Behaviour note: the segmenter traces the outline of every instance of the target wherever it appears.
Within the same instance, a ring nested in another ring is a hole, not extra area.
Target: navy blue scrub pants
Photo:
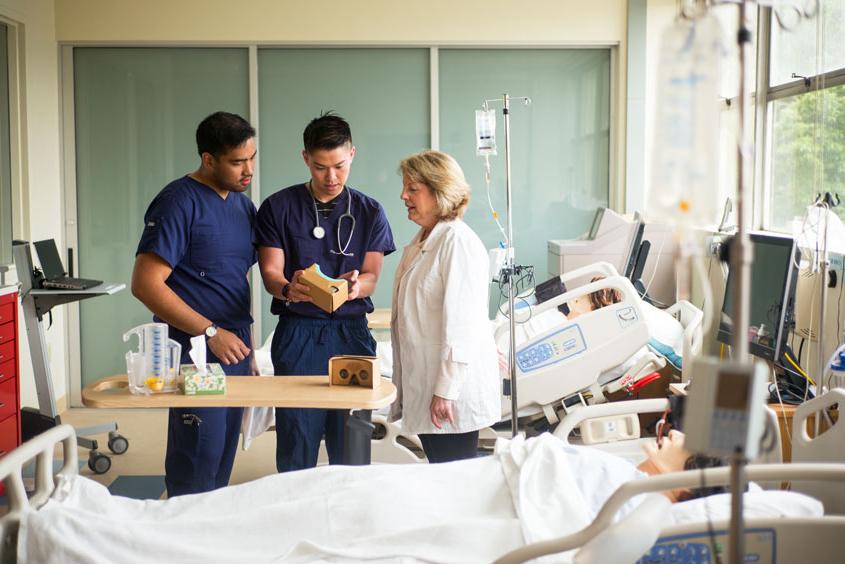
[[[165,459],[165,483],[169,497],[204,492],[227,486],[230,478],[237,449],[243,412],[243,407],[229,408],[170,408],[169,413],[167,448]],[[249,357],[237,364],[225,365],[207,348],[207,363],[220,363],[226,375],[249,375]],[[170,327],[170,337],[182,344],[182,363],[193,363],[188,354],[190,348],[189,335]],[[248,345],[252,346],[249,327],[232,331]]]
[[[272,342],[271,353],[275,374],[288,376],[303,375],[323,375],[328,373],[328,358],[338,355],[359,355],[376,356],[376,344],[368,328],[366,318],[350,319],[317,319],[290,315],[280,317]],[[275,408],[277,446],[276,457],[277,471],[283,472],[315,467],[317,462],[320,442],[324,435],[330,464],[342,464],[344,438],[345,410]]]

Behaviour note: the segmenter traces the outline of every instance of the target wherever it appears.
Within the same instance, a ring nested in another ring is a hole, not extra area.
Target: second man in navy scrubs
[[[169,336],[182,345],[182,363],[189,363],[190,337],[204,334],[207,338],[208,362],[219,362],[228,376],[252,374],[250,292],[247,275],[256,258],[253,241],[255,206],[244,194],[252,180],[256,152],[255,131],[248,122],[235,114],[217,112],[204,119],[196,130],[197,147],[201,160],[198,170],[169,183],[152,201],[144,217],[145,226],[137,250],[132,279],[132,293],[154,313],[154,320],[169,324]],[[237,448],[243,408],[170,408],[165,469],[165,482],[169,497],[208,491],[228,485]]]
[[[376,287],[385,256],[396,249],[384,210],[377,201],[346,185],[355,152],[348,122],[330,112],[312,120],[305,128],[303,158],[310,172],[310,180],[283,189],[268,197],[260,206],[256,222],[256,241],[264,286],[273,297],[271,312],[280,317],[272,341],[272,359],[276,375],[319,375],[328,373],[328,359],[338,354],[376,356],[375,342],[367,326],[366,314],[374,310],[370,297]],[[276,408],[275,412],[277,440],[276,462],[279,473],[316,466],[321,438],[325,436],[330,464],[342,462],[344,411],[337,410]],[[349,286],[348,301],[331,315],[312,304],[307,286],[298,282],[302,271],[316,262],[328,277],[347,279]]]

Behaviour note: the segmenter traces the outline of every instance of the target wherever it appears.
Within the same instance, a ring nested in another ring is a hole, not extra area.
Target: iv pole
[[[485,100],[484,105],[486,109],[490,102],[503,102],[503,122],[505,138],[505,166],[507,209],[507,228],[506,257],[501,273],[508,286],[509,351],[508,364],[508,371],[510,379],[511,409],[511,428],[512,436],[516,436],[518,432],[518,419],[516,369],[515,358],[516,353],[514,303],[515,299],[514,288],[514,280],[517,268],[515,261],[515,249],[513,241],[512,187],[511,182],[510,135],[509,121],[511,100],[521,100],[526,105],[531,103],[530,97],[510,97],[506,92],[501,99]]]
[[[751,58],[751,32],[746,26],[748,4],[753,4],[755,0],[738,0],[739,16],[737,40],[739,48],[739,98],[738,102],[739,132],[737,202],[737,232],[730,258],[731,270],[737,273],[737,281],[732,295],[733,303],[732,314],[734,322],[733,346],[740,363],[748,359],[748,341],[750,286],[750,267],[753,259],[748,232],[748,216],[746,205],[750,208],[751,190],[749,181],[752,171],[752,143],[749,139],[750,125],[748,106],[750,90],[746,74],[747,63]],[[743,494],[746,487],[745,465],[748,461],[738,452],[731,458],[731,510],[728,551],[729,561],[739,564],[744,561]],[[799,12],[800,17],[812,17],[808,12]],[[823,277],[821,284],[827,283]],[[823,366],[819,366],[817,370],[823,370]]]
[[[737,230],[730,256],[730,270],[736,273],[736,283],[733,289],[732,315],[734,322],[733,347],[740,362],[746,362],[748,355],[749,302],[750,298],[750,266],[753,259],[748,232],[748,214],[746,210],[750,202],[750,187],[748,182],[751,172],[751,144],[749,140],[749,123],[748,100],[750,92],[746,74],[747,62],[751,53],[751,32],[746,26],[747,0],[740,0],[737,39],[739,50],[739,94],[738,107],[739,129],[737,196]],[[746,486],[745,465],[747,461],[740,450],[732,456],[730,464],[731,488],[731,509],[728,545],[729,562],[740,564],[744,558],[743,495]]]

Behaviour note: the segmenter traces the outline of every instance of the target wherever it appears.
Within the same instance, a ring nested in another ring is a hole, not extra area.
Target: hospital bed
[[[773,519],[759,515],[749,518],[747,510],[744,525],[747,531],[745,539],[747,561],[778,563],[841,562],[845,553],[845,465],[841,463],[845,454],[845,421],[837,420],[823,433],[810,437],[807,431],[809,417],[820,422],[823,411],[845,405],[845,389],[836,388],[797,407],[793,420],[792,432],[793,464],[780,464],[781,440],[776,414],[771,408],[767,409],[767,427],[774,435],[768,448],[763,449],[754,464],[747,467],[747,478],[763,486],[777,491],[787,479],[791,490],[812,496],[823,504],[825,517],[781,518]],[[662,475],[622,485],[605,504],[590,526],[572,535],[520,548],[497,560],[497,564],[512,564],[581,547],[578,556],[584,561],[611,562],[634,561],[643,553],[645,557],[637,562],[710,562],[716,545],[727,546],[728,516],[722,511],[708,512],[707,530],[702,530],[700,523],[684,522],[666,523],[660,516],[660,503],[643,504],[638,512],[617,523],[610,522],[620,504],[640,494],[675,489],[729,484],[729,467]],[[663,411],[669,406],[666,399],[649,399],[589,406],[565,417],[554,433],[565,443],[576,428],[593,420],[605,420],[625,415]],[[709,498],[690,502],[707,506]],[[629,443],[639,450],[641,441],[634,440]],[[609,449],[625,458],[625,452],[618,449]],[[621,539],[638,541],[626,545]]]
[[[559,413],[571,413],[586,405],[605,402],[607,394],[622,390],[634,391],[643,378],[664,367],[667,361],[682,372],[682,358],[697,355],[701,349],[703,312],[688,302],[681,301],[662,311],[641,300],[629,280],[619,275],[609,263],[594,263],[561,276],[561,281],[571,289],[541,304],[518,307],[516,311],[518,400],[520,416],[530,417],[542,413],[552,426],[559,421]],[[390,423],[384,414],[374,414],[372,421],[383,430],[382,438],[373,441],[373,460],[392,463],[425,461],[406,446],[411,443],[419,447],[417,437],[403,433],[400,422]],[[616,288],[622,295],[622,301],[569,320],[557,310],[557,306],[604,288]],[[495,339],[500,350],[507,350],[509,323],[501,313],[495,322]],[[379,342],[380,364],[389,371],[392,364],[390,343]],[[590,279],[597,276],[603,279],[573,288],[573,280]],[[505,396],[502,402],[503,416],[507,416],[512,408],[509,398]],[[496,433],[489,429],[482,431],[481,439],[496,439]],[[560,352],[543,361],[531,360],[544,356],[547,349]],[[515,302],[525,304],[532,289]]]
[[[631,562],[650,549],[655,539],[667,546],[683,534],[699,543],[710,527],[721,543],[730,500],[724,495],[672,505],[657,494],[634,500],[641,493],[727,482],[727,469],[677,473],[646,479],[626,461],[582,447],[574,459],[570,448],[548,433],[536,438],[505,441],[495,455],[447,464],[328,467],[277,475],[212,492],[162,501],[137,501],[110,495],[104,487],[77,475],[78,463],[74,430],[63,425],[34,438],[0,460],[0,477],[6,486],[11,511],[0,519],[0,561],[98,562],[195,561],[355,561],[369,558],[381,562],[489,562],[508,552],[507,562],[523,561],[537,551],[579,549],[579,553],[556,557],[554,561]],[[830,544],[822,548],[842,555],[845,527],[841,517],[824,517],[819,501],[793,492],[749,492],[745,499],[745,514],[754,528],[775,531],[769,547],[777,552],[779,562],[797,561],[782,543],[797,531]],[[749,479],[784,479],[845,480],[845,464],[795,464],[748,468]],[[32,458],[36,459],[36,491],[27,499],[21,468]],[[54,477],[53,460],[56,443],[63,443],[64,461]],[[626,548],[625,554],[601,552],[607,547]],[[833,561],[827,556],[815,561]]]
[[[584,405],[605,402],[608,394],[624,389],[631,390],[640,380],[664,366],[667,360],[682,370],[682,357],[698,354],[701,348],[703,312],[688,302],[682,300],[664,311],[643,302],[629,280],[619,275],[612,265],[600,262],[571,271],[560,277],[567,291],[545,302],[516,310],[517,337],[516,362],[519,415],[542,411],[551,424],[558,422],[558,412],[567,413]],[[558,306],[606,288],[616,289],[622,300],[569,320],[557,311]],[[508,338],[509,323],[500,317],[495,332],[495,337],[501,351]],[[594,278],[602,279],[572,288],[573,281]],[[510,413],[510,402],[502,402],[506,413]]]
[[[617,523],[612,522],[613,516],[622,504],[639,495],[682,488],[724,486],[730,483],[730,468],[722,467],[667,474],[627,483],[617,489],[588,527],[574,534],[520,548],[497,559],[495,564],[515,564],[580,548],[576,558],[577,562],[718,562],[717,555],[728,543],[729,520],[723,507],[717,510],[706,508],[712,497],[726,498],[727,493],[683,503],[699,503],[709,515],[705,522],[677,522],[666,526],[665,512],[671,504],[651,498],[640,509]],[[744,523],[746,561],[774,564],[802,564],[806,562],[841,562],[845,549],[845,515],[786,517],[750,516],[746,508]],[[845,464],[794,464],[752,465],[745,467],[748,480],[770,481],[808,479],[826,483],[830,489],[841,488],[845,478]],[[758,492],[765,496],[780,492]],[[749,494],[745,495],[744,503],[748,504]]]

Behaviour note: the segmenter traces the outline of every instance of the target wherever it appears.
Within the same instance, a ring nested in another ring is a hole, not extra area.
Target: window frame
[[[24,42],[24,24],[0,15],[0,22],[7,28],[7,59],[9,114],[10,189],[11,193],[12,239],[19,239],[29,232],[27,155],[26,148],[25,124],[23,111],[25,87]],[[14,262],[12,258],[10,263],[0,262],[0,266],[6,271],[2,273],[2,283],[8,284],[12,280],[17,280]]]
[[[813,92],[818,92],[845,85],[845,66],[774,86],[770,86],[772,35],[771,31],[773,23],[771,7],[760,7],[758,21],[758,61],[757,92],[765,92],[765,103],[759,104],[756,112],[757,124],[755,135],[756,148],[754,224],[764,230],[783,233],[782,229],[772,225],[771,217],[772,195],[772,157],[774,132],[773,122],[774,118],[773,103],[777,101],[796,97]]]

